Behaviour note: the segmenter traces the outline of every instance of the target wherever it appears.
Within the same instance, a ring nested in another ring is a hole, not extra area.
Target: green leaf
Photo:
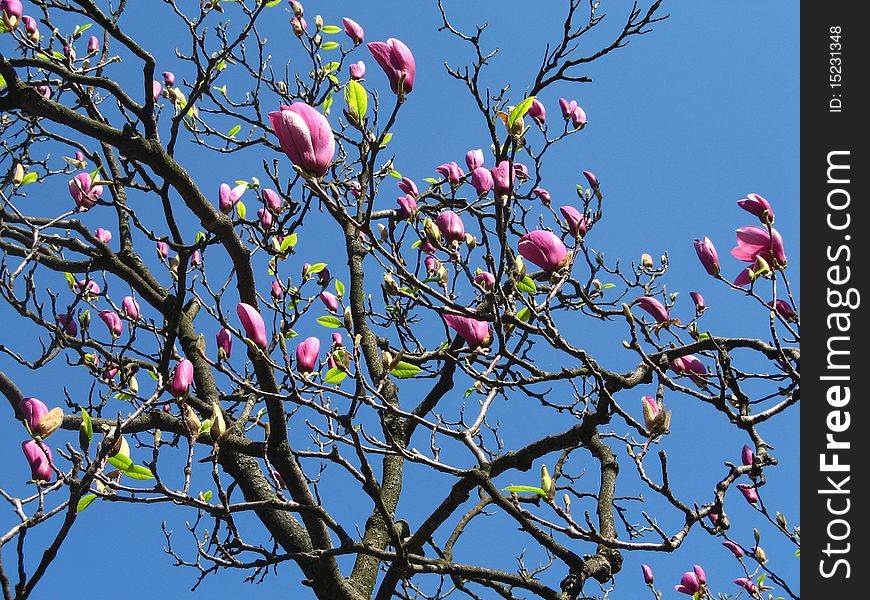
[[[146,371],[147,373],[152,379],[157,380],[158,378],[157,374],[152,370],[151,369],[147,369]]]
[[[82,34],[85,31],[92,27],[93,23],[88,23],[84,25],[76,26],[76,27],[74,31],[73,36],[75,38]]]
[[[72,274],[67,272],[68,273],[64,273],[66,279],[70,288],[74,288],[75,284],[77,283],[75,278]]]
[[[317,274],[324,270],[327,266],[327,263],[315,263],[309,267],[308,272],[310,274]]]
[[[544,490],[538,487],[519,485],[512,485],[505,488],[503,490],[512,493],[534,493],[546,498],[547,494]]]
[[[208,503],[212,497],[214,495],[213,494],[212,490],[208,490],[205,492],[200,492],[199,497],[199,499],[203,502]]]
[[[344,94],[345,101],[348,108],[348,113],[354,122],[361,124],[367,111],[368,101],[368,94],[364,87],[357,81],[350,80],[345,87]]]
[[[279,252],[283,254],[296,245],[298,241],[298,235],[294,233],[287,236],[283,239],[279,248]]]
[[[324,33],[329,34],[336,34],[341,32],[342,30],[340,27],[331,25],[327,25],[322,27],[321,31]]]
[[[380,143],[379,147],[382,149],[386,147],[389,142],[390,142],[394,134],[390,133],[386,133]]]
[[[81,512],[91,505],[97,498],[97,495],[93,494],[89,494],[82,497],[78,500],[76,510],[77,513]]]
[[[239,219],[245,219],[246,215],[246,208],[245,204],[241,201],[239,200],[236,205],[236,209]]]
[[[339,328],[343,326],[343,321],[334,316],[330,315],[326,315],[316,318],[317,322],[322,325],[329,328]]]
[[[328,370],[324,378],[324,382],[330,384],[339,384],[347,377],[347,373],[341,369],[337,367],[333,367]]]
[[[195,244],[197,245],[204,241],[206,237],[203,231],[198,231],[195,238]]]
[[[124,471],[124,475],[137,480],[145,480],[154,479],[154,475],[147,467],[140,465],[134,465],[128,469]]]
[[[321,44],[320,48],[323,50],[331,50],[335,49],[339,47],[339,45],[337,42],[329,41],[330,42],[325,42]]]
[[[92,420],[89,414],[83,409],[81,409],[82,421],[89,444],[92,440],[93,436],[93,425]]]
[[[265,4],[265,8],[270,8],[278,5],[281,1],[282,0],[268,0],[270,1]]]
[[[532,313],[530,308],[526,307],[519,311],[516,315],[518,319],[526,323],[528,323],[532,317]]]
[[[212,423],[211,419],[205,419],[201,424],[201,426],[199,432],[198,432],[200,435],[204,433],[208,433],[210,431]]]
[[[237,133],[241,130],[241,126],[242,125],[238,124],[232,128],[228,133],[227,136],[231,138],[234,138]]]
[[[434,178],[428,177],[429,178],[424,178],[424,181],[431,184],[434,184],[438,182],[438,180]]]
[[[402,361],[400,361],[395,368],[390,371],[390,374],[401,379],[412,378],[423,370],[418,366]]]
[[[602,289],[608,289],[615,288],[617,284],[609,283],[608,283],[601,285]]]
[[[395,170],[391,170],[389,173],[389,175],[397,179],[402,179],[402,174]]]
[[[416,249],[422,245],[422,240],[417,239],[411,246],[412,249]]]
[[[340,68],[341,64],[341,63],[337,61],[333,61],[324,65],[323,69],[328,72],[336,71],[336,70]]]
[[[325,116],[328,116],[333,102],[333,95],[332,91],[330,91],[323,103],[323,111]]]
[[[337,294],[339,298],[343,298],[345,291],[345,285],[341,281],[336,279],[335,283],[335,287],[336,293]]]
[[[116,455],[109,458],[108,462],[118,469],[122,471],[126,471],[133,466],[132,460],[128,457],[121,455]]]
[[[19,185],[21,186],[29,184],[34,182],[38,180],[38,173],[34,171],[26,173]]]
[[[0,87],[4,87],[6,86],[6,82],[4,77],[0,76]]]
[[[524,117],[531,107],[535,98],[534,96],[530,96],[522,101],[518,106],[513,109],[508,118],[508,128],[512,129],[516,120]]]
[[[517,288],[521,291],[531,293],[535,293],[537,290],[536,283],[529,276],[525,276],[521,281],[517,283]]]

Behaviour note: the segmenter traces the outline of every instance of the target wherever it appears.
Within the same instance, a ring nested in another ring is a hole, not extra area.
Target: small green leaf
[[[608,289],[615,288],[617,284],[609,283],[608,283],[601,285],[602,289]]]
[[[236,134],[238,134],[241,129],[241,125],[238,124],[232,128],[228,133],[227,136],[231,138],[234,138]]]
[[[473,385],[472,387],[468,388],[465,393],[464,396],[466,398],[476,391],[476,389]]]
[[[288,340],[292,339],[298,336],[298,334],[295,330],[291,329],[287,329],[283,334],[284,338]]]
[[[546,498],[547,494],[544,490],[538,487],[518,485],[512,485],[505,488],[503,490],[512,493],[534,493]]]
[[[118,469],[122,471],[126,471],[133,466],[132,460],[128,457],[121,455],[116,455],[109,458],[108,462]]]
[[[390,371],[390,374],[401,379],[412,378],[423,370],[418,366],[402,361],[400,361],[395,368]]]
[[[323,111],[325,116],[328,116],[330,112],[333,101],[333,93],[334,92],[330,91],[323,103]]]
[[[324,378],[324,382],[330,384],[339,384],[347,377],[347,373],[341,369],[337,367],[333,367],[328,370]]]
[[[416,249],[422,245],[422,240],[417,240],[412,244],[411,248],[413,249]]]
[[[315,263],[309,267],[308,272],[310,274],[317,274],[324,270],[327,266],[327,263]]]
[[[85,31],[92,27],[93,23],[88,23],[84,25],[76,26],[72,37],[76,38],[80,35]]]
[[[322,27],[321,31],[324,33],[329,34],[336,34],[341,32],[342,30],[340,27],[331,25],[327,25]]]
[[[386,133],[380,143],[379,147],[382,149],[386,147],[389,142],[390,142],[394,134],[390,133]]]
[[[198,231],[195,238],[195,244],[198,245],[206,239],[204,232],[200,231]]]
[[[330,42],[325,42],[321,44],[320,48],[323,50],[331,50],[335,49],[339,47],[339,45],[337,42],[329,41]]]
[[[200,492],[199,497],[199,499],[203,502],[208,503],[212,497],[214,495],[213,494],[212,490],[208,490],[205,492]]]
[[[337,294],[339,298],[343,298],[345,291],[345,285],[341,281],[336,279],[335,283],[335,287],[336,293]]]
[[[241,201],[238,201],[236,205],[236,211],[239,218],[240,219],[245,219],[246,215],[246,208],[245,204]]]
[[[331,72],[336,70],[341,67],[341,63],[336,61],[332,61],[324,65],[323,69],[328,72]]]
[[[368,101],[368,94],[364,87],[357,81],[350,80],[345,87],[344,94],[345,101],[348,108],[348,113],[353,121],[358,124],[362,123],[367,111]]]
[[[522,291],[530,293],[534,293],[538,290],[535,283],[529,276],[525,276],[521,281],[517,283],[517,288]]]
[[[6,82],[4,77],[0,76],[0,87],[4,87],[6,86]]]
[[[205,419],[201,424],[201,426],[199,432],[198,432],[200,435],[204,433],[208,433],[209,432],[211,428],[212,422],[210,419]]]
[[[283,239],[279,248],[279,252],[283,254],[296,245],[298,241],[298,235],[294,233],[287,236]]]
[[[147,373],[152,379],[157,380],[158,378],[157,374],[152,370],[148,369],[146,371]]]
[[[434,178],[428,177],[429,178],[424,178],[424,181],[431,184],[434,184],[438,182],[438,180]]]
[[[37,181],[38,177],[38,173],[34,171],[26,173],[19,185],[23,186]]]
[[[77,513],[81,512],[87,508],[97,499],[97,495],[93,494],[89,494],[82,497],[78,500],[76,508]]]
[[[532,317],[532,313],[530,308],[526,307],[519,311],[516,315],[518,319],[526,323],[528,323]]]
[[[227,63],[226,61],[222,59],[217,63],[216,68],[219,72],[227,68]],[[226,96],[226,86],[224,86],[223,89],[223,95]]]
[[[83,409],[81,409],[82,419],[82,423],[84,426],[84,430],[86,434],[88,442],[89,444],[92,440],[93,436],[93,425],[92,420],[89,414]]]
[[[329,328],[339,328],[343,326],[343,322],[335,316],[330,315],[326,315],[317,318],[317,322],[322,325]]]
[[[402,179],[402,174],[395,170],[391,170],[389,173],[389,175],[397,179]]]
[[[138,480],[145,480],[154,479],[154,475],[147,467],[140,465],[133,465],[128,469],[124,471],[124,475],[132,478]]]
[[[281,1],[282,0],[268,0],[270,1],[265,4],[265,8],[270,8],[278,5]]]
[[[66,279],[70,288],[74,288],[75,284],[77,283],[75,278],[72,274],[67,272],[68,273],[64,273]]]
[[[530,96],[522,101],[518,106],[513,109],[508,118],[508,125],[509,129],[512,129],[517,119],[524,117],[531,107],[535,98],[534,96]]]

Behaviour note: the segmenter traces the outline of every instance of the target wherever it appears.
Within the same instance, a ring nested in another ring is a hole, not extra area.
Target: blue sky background
[[[797,9],[772,0],[749,3],[665,2],[670,18],[584,71],[594,83],[558,86],[541,94],[551,122],[559,120],[558,97],[576,98],[588,113],[588,128],[550,152],[542,185],[552,192],[554,206],[573,202],[582,169],[597,172],[605,192],[605,219],[590,233],[589,242],[609,259],[637,260],[642,252],[670,254],[669,289],[683,292],[673,313],[687,321],[692,311],[688,291],[701,290],[711,307],[704,319],[707,328],[719,335],[764,335],[767,314],[709,279],[697,262],[691,240],[707,234],[717,245],[725,274],[732,278],[742,266],[728,255],[737,227],[756,223],[734,203],[752,191],[772,201],[790,261],[789,275],[797,293],[798,231],[799,78]],[[415,88],[401,112],[391,146],[397,157],[396,168],[419,182],[434,175],[434,167],[452,159],[462,164],[466,149],[489,146],[485,130],[464,88],[446,75],[442,63],[465,64],[469,47],[436,30],[439,23],[434,3],[377,0],[363,4],[306,1],[308,22],[319,12],[328,24],[339,24],[342,16],[354,17],[365,28],[367,41],[399,37],[414,51],[418,68]],[[93,565],[99,565],[99,589],[117,591],[132,600],[178,595],[194,583],[193,571],[172,568],[159,525],[164,518],[179,535],[177,544],[193,557],[183,526],[195,513],[162,507],[133,507],[102,502],[84,512],[34,599],[68,597],[70,586],[94,590]],[[490,23],[483,47],[501,49],[485,80],[494,89],[509,81],[518,98],[540,62],[545,42],[559,33],[564,13],[561,2],[476,2],[446,2],[456,25],[466,29],[482,20]],[[721,477],[723,460],[738,461],[744,439],[718,426],[705,428],[712,411],[676,396],[667,400],[674,413],[672,432],[662,443],[671,458],[672,479],[679,495],[709,502],[711,485]],[[739,575],[737,565],[717,541],[697,531],[675,555],[627,555],[614,599],[644,597],[639,563],[651,563],[665,598],[676,597],[672,586],[694,562],[704,565],[714,591],[735,592],[730,581]],[[791,411],[761,429],[782,464],[769,471],[765,499],[798,524],[799,441],[797,411]],[[243,583],[239,571],[207,579],[198,594],[219,598],[262,594],[306,598],[308,593],[296,568],[286,565],[256,588]],[[205,190],[217,190],[219,183],[253,176],[263,156],[222,157],[192,148],[183,149],[181,161]],[[734,489],[728,509],[736,539],[751,546],[752,526],[768,532],[762,542],[776,571],[796,583],[798,566],[792,550],[760,525]],[[186,75],[167,42],[180,31],[167,20],[159,42],[153,34],[152,2],[132,6],[127,22],[130,32],[152,38],[144,44],[159,58],[158,71],[173,70],[180,79]],[[0,363],[28,394],[59,404],[64,385],[73,396],[88,391],[74,370],[57,377],[33,376],[0,355]],[[0,420],[0,449],[8,458],[1,483],[9,492],[24,494],[26,474],[19,446],[23,433],[11,419]],[[531,417],[512,403],[495,408],[514,444],[565,425]],[[502,547],[489,529],[482,527],[476,541],[465,548],[465,557],[510,569],[518,547]],[[414,524],[443,494],[415,485],[428,480],[412,468],[399,512]],[[337,264],[343,263],[328,242],[339,240],[334,231],[317,229],[327,221],[314,219],[298,248],[300,256]],[[599,337],[590,323],[589,346],[606,366],[617,370],[635,365],[636,358],[621,350],[622,330]],[[276,61],[299,57],[284,8],[265,27]],[[350,58],[368,63],[367,87],[387,92],[386,79],[362,47]],[[2,343],[35,333],[11,318]],[[619,22],[628,2],[601,2],[610,19]],[[369,507],[331,506],[340,516],[367,514]],[[44,209],[53,215],[67,206],[69,198],[62,194]],[[388,182],[380,207],[394,207],[395,196]],[[535,483],[536,471],[520,476],[506,483]],[[94,227],[104,224],[93,210],[82,218]],[[27,535],[31,544],[47,535],[44,527]],[[632,465],[623,462],[625,482],[632,482]],[[325,334],[314,325],[302,335]],[[231,94],[235,84],[231,70],[226,81]],[[547,580],[556,584],[564,573],[552,573]],[[260,277],[261,293],[267,293],[268,279]],[[666,527],[678,526],[671,517],[662,520]],[[208,486],[208,473],[201,473],[203,490]],[[513,537],[516,525],[502,521]],[[12,548],[3,553],[9,569]]]

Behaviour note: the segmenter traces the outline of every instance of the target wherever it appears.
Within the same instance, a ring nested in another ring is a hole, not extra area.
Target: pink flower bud
[[[669,316],[668,311],[662,303],[658,299],[647,296],[638,297],[637,303],[640,308],[648,313],[659,323],[663,323],[669,320]]]
[[[67,335],[74,336],[78,335],[78,325],[76,320],[71,314],[61,314],[56,317],[57,322],[64,330]]]
[[[98,313],[99,317],[103,320],[113,338],[119,337],[123,331],[123,322],[120,317],[116,312],[108,310],[103,310]]]
[[[237,307],[237,313],[240,320],[246,333],[246,337],[251,340],[259,347],[265,350],[268,345],[268,341],[264,322],[262,317],[258,311],[251,305],[244,303],[239,303]]]
[[[396,198],[403,215],[406,219],[410,219],[414,217],[418,209],[417,203],[415,199],[412,195],[409,194]]]
[[[443,319],[448,326],[459,334],[468,344],[472,348],[476,348],[480,346],[488,344],[491,339],[490,328],[488,322],[475,319],[459,315],[449,314],[444,314]]]
[[[89,173],[85,172],[77,175],[70,181],[68,186],[71,196],[79,210],[84,211],[93,207],[101,198],[103,191],[103,185],[93,185],[91,177]]]
[[[103,228],[99,228],[95,230],[95,235],[99,241],[107,245],[112,238],[112,234],[110,231]]]
[[[384,71],[388,78],[393,92],[399,94],[399,84],[402,80],[402,94],[406,95],[412,91],[416,73],[416,67],[414,58],[408,47],[398,39],[390,38],[385,42],[373,42],[368,44],[369,51]]]
[[[780,316],[787,321],[791,321],[796,320],[797,314],[794,309],[788,301],[781,299],[775,301],[771,300],[767,305],[775,309]]]
[[[574,127],[581,129],[587,124],[587,116],[584,110],[578,105],[574,110],[571,116],[571,120]]]
[[[167,243],[160,240],[157,244],[157,250],[159,255],[164,259],[168,258],[169,251],[169,247]]]
[[[332,334],[333,344],[336,347],[343,347],[343,341],[342,334],[337,332],[336,332]]]
[[[433,275],[437,270],[439,266],[438,260],[432,255],[427,255],[424,261],[424,265],[426,269],[428,275]]]
[[[527,113],[528,116],[536,121],[540,124],[544,124],[546,120],[546,110],[544,105],[536,98],[532,102],[532,104]]]
[[[196,267],[202,264],[202,255],[200,250],[196,250],[191,254],[190,263],[191,267]]]
[[[522,257],[536,265],[544,271],[550,273],[562,267],[568,258],[568,251],[560,238],[548,230],[536,230],[521,236],[518,245],[518,252]]]
[[[127,318],[134,321],[140,319],[140,308],[138,302],[131,296],[125,296],[122,301],[122,311]]]
[[[694,381],[701,383],[705,381],[707,374],[706,369],[700,360],[692,354],[677,358],[669,363],[669,368],[678,374],[688,376]]]
[[[758,217],[762,223],[768,225],[773,224],[774,220],[774,213],[770,204],[765,198],[757,194],[752,193],[747,195],[746,199],[739,200],[737,203],[740,208]]]
[[[675,591],[691,596],[700,591],[701,585],[695,572],[685,572],[682,577],[680,584],[675,586]]]
[[[318,338],[314,337],[310,337],[297,345],[296,354],[297,368],[300,373],[304,374],[313,372],[317,370],[317,366],[320,348],[320,342]]]
[[[298,16],[300,17],[295,17],[290,20],[291,27],[294,33],[297,37],[301,37],[303,33],[307,30],[307,23],[304,17]]]
[[[23,398],[18,404],[18,409],[21,416],[28,424],[31,431],[35,431],[38,427],[41,420],[49,411],[47,405],[37,398]]]
[[[74,290],[76,293],[80,293],[87,299],[100,295],[101,290],[100,286],[94,281],[90,279],[86,280],[78,280],[74,286]]]
[[[188,396],[190,387],[194,377],[194,368],[192,363],[186,359],[182,359],[177,364],[172,378],[170,382],[170,392],[175,399],[184,399]]]
[[[232,350],[232,336],[229,330],[223,327],[216,333],[216,341],[219,352],[219,358],[224,359],[230,358]]]
[[[281,106],[279,111],[270,112],[268,116],[282,149],[295,166],[316,177],[322,177],[327,173],[335,153],[335,138],[326,117],[314,108],[303,102],[296,102],[288,106]]]
[[[467,166],[470,172],[479,167],[482,167],[484,163],[484,155],[482,149],[472,149],[467,152],[465,158]]]
[[[463,171],[456,162],[452,161],[436,167],[436,172],[443,175],[447,180],[447,181],[453,185],[459,184],[461,180],[465,175]]]
[[[418,189],[415,183],[410,179],[404,176],[398,183],[399,188],[406,194],[412,196],[416,198],[419,194]]]
[[[513,176],[509,161],[503,160],[494,168],[491,171],[494,187],[496,194],[500,196],[508,196],[512,188],[512,174]]]
[[[435,221],[437,225],[444,237],[449,242],[462,242],[465,238],[465,230],[464,225],[459,215],[452,211],[448,210],[439,214]]]
[[[171,87],[175,85],[175,76],[173,72],[166,71],[162,73],[163,80],[165,87]]]
[[[280,281],[274,280],[271,285],[271,296],[275,301],[279,301],[283,298],[284,294],[284,290],[283,286]]]
[[[571,119],[573,114],[577,107],[577,102],[573,100],[569,102],[569,101],[563,98],[559,98],[559,104],[563,118],[563,119],[567,121]]]
[[[262,195],[266,206],[273,214],[277,215],[281,213],[283,208],[283,200],[276,191],[268,188],[263,190]]]
[[[699,292],[693,291],[690,292],[690,296],[694,303],[696,311],[696,315],[702,313],[706,308],[705,300]]]
[[[224,183],[219,186],[219,207],[222,213],[227,214],[231,212],[248,188],[247,184],[240,184],[231,189],[228,184]]]
[[[738,484],[737,487],[744,497],[748,503],[755,505],[759,502],[759,497],[757,491],[755,487],[747,484]]]
[[[34,440],[28,440],[22,443],[22,450],[31,469],[31,476],[34,481],[41,481],[48,482],[52,481],[53,471],[52,455],[49,447]]]
[[[24,23],[25,31],[31,39],[32,39],[38,36],[38,24],[36,20],[29,16],[25,15],[21,17],[22,22]]]
[[[88,54],[94,54],[98,52],[100,47],[99,41],[97,37],[92,35],[89,39],[87,48]]]
[[[744,589],[749,593],[754,595],[758,593],[758,587],[752,579],[748,578],[739,578],[734,580],[734,583]]]
[[[717,252],[710,238],[704,237],[703,240],[694,240],[694,246],[699,259],[702,265],[709,274],[717,278],[720,271],[720,266]]]
[[[644,580],[647,585],[652,585],[654,582],[654,576],[651,567],[645,564],[641,565]]]
[[[474,282],[486,291],[490,291],[494,287],[495,283],[495,276],[491,273],[487,271],[481,271],[476,274],[474,278]]]
[[[272,227],[273,223],[273,216],[272,212],[265,208],[260,208],[257,212],[258,219],[260,227],[265,231],[269,231]]]
[[[736,558],[741,559],[744,553],[741,547],[735,543],[730,541],[726,541],[721,544],[730,551]]]
[[[572,206],[561,206],[560,211],[566,221],[569,233],[576,238],[582,238],[587,234],[589,223],[589,218],[582,214],[579,210]]]
[[[366,67],[364,62],[361,60],[357,62],[350,64],[349,68],[350,78],[353,80],[357,81],[361,80],[365,78],[366,71]]]
[[[39,85],[34,88],[42,95],[45,100],[50,100],[52,96],[52,92],[50,86],[46,85]]]
[[[154,80],[152,82],[152,97],[154,102],[157,102],[159,98],[163,88],[162,84],[158,81]]]
[[[339,307],[339,303],[337,297],[331,293],[325,290],[320,293],[319,297],[328,310],[332,312],[337,312]]]
[[[754,460],[755,456],[753,451],[751,447],[747,445],[744,445],[741,452],[741,457],[743,465],[750,466],[754,464]]]
[[[364,40],[364,29],[356,22],[349,18],[343,18],[343,22],[346,35],[353,41],[355,45],[360,45]]]
[[[471,173],[471,183],[480,197],[484,196],[494,187],[494,182],[492,174],[490,170],[482,166],[474,169]]]
[[[532,192],[536,197],[538,197],[545,206],[549,206],[551,203],[551,196],[549,191],[543,188],[538,187],[533,189]]]

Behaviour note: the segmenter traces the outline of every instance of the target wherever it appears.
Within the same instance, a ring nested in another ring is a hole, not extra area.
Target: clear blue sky
[[[792,282],[799,291],[798,198],[799,106],[798,5],[764,0],[749,3],[670,1],[663,7],[672,17],[585,71],[594,83],[565,85],[540,95],[552,120],[558,119],[558,97],[576,98],[588,113],[589,127],[551,154],[542,185],[552,191],[554,207],[572,201],[580,170],[592,170],[600,177],[607,197],[605,220],[595,228],[589,242],[608,257],[634,261],[644,252],[670,254],[669,289],[682,291],[676,313],[690,317],[689,291],[700,290],[712,308],[704,320],[715,334],[764,336],[765,313],[747,314],[748,302],[729,293],[706,276],[696,260],[691,239],[707,234],[716,244],[727,275],[736,275],[741,265],[728,256],[737,227],[755,222],[734,203],[752,191],[772,201],[789,258]],[[365,28],[367,41],[401,38],[415,53],[418,70],[415,88],[401,112],[392,145],[398,170],[418,181],[434,175],[434,166],[453,160],[462,164],[466,149],[488,146],[487,137],[464,89],[444,73],[443,62],[465,62],[467,47],[437,30],[438,18],[434,2],[377,0],[363,3],[305,1],[306,16],[322,13],[327,24],[339,24],[342,16],[354,17]],[[179,596],[195,582],[193,571],[173,568],[159,525],[165,518],[178,535],[178,544],[192,557],[183,526],[194,512],[98,503],[83,513],[51,572],[33,596],[36,600],[85,596],[85,588],[94,591],[93,568],[99,573],[99,588],[132,600]],[[545,43],[560,31],[564,12],[560,2],[446,2],[458,26],[489,20],[484,47],[501,47],[487,80],[494,88],[510,81],[518,99],[540,60]],[[703,428],[706,411],[686,399],[673,398],[672,433],[665,441],[679,492],[707,502],[724,460],[737,461],[743,441],[734,432]],[[639,563],[651,563],[665,598],[676,597],[672,586],[694,562],[704,565],[714,591],[735,593],[736,564],[715,539],[695,534],[675,555],[627,556],[614,599],[644,598]],[[762,430],[782,465],[769,471],[765,498],[797,524],[799,468],[798,412],[792,411]],[[286,564],[256,588],[244,583],[240,572],[226,572],[206,580],[198,593],[206,598],[235,598],[241,594],[307,598],[298,569]],[[251,177],[263,157],[255,155],[231,159],[188,150],[186,166],[204,189],[216,191],[220,182]],[[59,404],[64,385],[73,396],[87,392],[73,373],[57,378],[25,373],[0,357],[26,393]],[[174,25],[158,36],[144,27],[152,2],[133,7],[127,25],[133,34],[148,34],[145,44],[160,59],[158,69],[186,75],[169,46]],[[0,449],[8,458],[1,484],[12,492],[24,493],[26,476],[19,446],[23,433],[9,418],[0,420]],[[266,27],[276,57],[299,56],[282,7]],[[762,541],[775,569],[796,583],[798,565],[791,548],[768,536]],[[737,539],[749,546],[755,521],[739,497],[730,499],[729,513]],[[614,370],[632,365],[635,360],[620,349],[622,331],[609,338],[599,358]],[[299,254],[335,264],[341,259],[310,232],[301,239]],[[399,510],[411,520],[424,514],[433,498],[415,488],[403,497]],[[518,550],[497,548],[494,539],[481,538],[474,550],[509,569]],[[364,48],[356,50],[369,67],[367,86],[387,90],[384,76]],[[547,422],[510,421],[510,409],[500,414],[509,432],[526,426],[534,434],[546,433]],[[628,3],[604,1],[601,6],[617,21]],[[34,333],[12,319],[10,338]],[[389,185],[380,207],[394,207],[393,189]],[[86,214],[89,225],[99,226],[98,215]],[[45,533],[36,530],[27,536],[31,544]],[[3,553],[9,566],[11,547]]]

